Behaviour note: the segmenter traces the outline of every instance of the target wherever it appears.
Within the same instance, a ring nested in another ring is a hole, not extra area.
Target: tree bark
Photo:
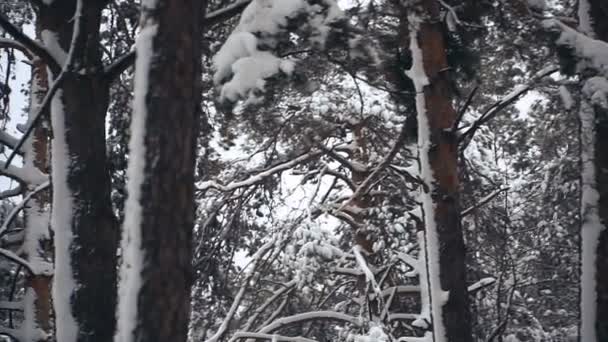
[[[596,189],[599,195],[597,211],[601,222],[604,228],[600,233],[598,247],[596,253],[596,306],[597,310],[595,323],[596,329],[597,341],[608,341],[608,111],[598,106],[594,106],[595,118],[595,147],[594,145],[595,181]],[[589,16],[591,28],[596,39],[598,39],[608,43],[608,3],[603,0],[586,0],[589,7]]]
[[[194,176],[197,121],[200,117],[201,71],[200,22],[207,2],[196,0],[150,0],[142,2],[141,32],[137,44],[134,108],[132,123],[128,175],[129,196],[126,205],[123,245],[124,260],[121,273],[118,341],[186,341],[190,309],[190,295],[193,273],[191,262],[193,229],[195,209],[194,200]]]
[[[56,270],[63,270],[74,279],[74,287],[66,289],[56,275],[54,282],[54,302],[63,301],[55,304],[57,338],[63,342],[80,341],[111,341],[115,328],[116,284],[116,254],[118,238],[118,226],[112,211],[110,199],[110,178],[106,160],[105,117],[108,104],[109,87],[103,76],[100,40],[99,36],[101,13],[107,1],[89,0],[82,2],[82,11],[75,18],[76,0],[56,0],[50,4],[41,6],[38,18],[44,28],[56,36],[58,47],[67,53],[71,49],[72,37],[77,31],[78,37],[74,40],[73,55],[60,91],[54,98],[58,105],[51,106],[51,116],[53,121],[55,147],[61,129],[65,134],[61,139],[67,154],[60,165],[59,151],[52,150],[52,161],[53,177],[60,175],[67,186],[67,199],[58,194],[55,179],[53,183],[53,222],[61,222],[59,226],[51,227],[55,232],[55,255],[69,255],[68,259],[56,259]],[[75,335],[63,335],[66,331],[61,319],[61,315],[71,315],[76,321]],[[58,247],[57,240],[69,237],[69,243],[63,241]],[[74,22],[80,22],[78,30],[74,30]],[[57,294],[61,291],[65,292],[60,298]],[[56,112],[63,107],[61,115]]]
[[[428,253],[439,253],[439,277],[441,289],[450,293],[441,311],[441,317],[436,317],[433,311],[433,324],[443,324],[445,337],[435,335],[435,341],[444,341],[457,342],[472,341],[471,322],[466,284],[465,248],[459,213],[458,147],[456,136],[450,132],[457,115],[452,103],[453,94],[449,77],[446,49],[443,30],[439,16],[439,3],[435,0],[423,0],[412,8],[405,8],[401,15],[400,33],[403,51],[411,51],[410,30],[417,24],[410,22],[409,15],[414,14],[422,20],[417,29],[417,44],[422,56],[423,67],[428,83],[423,88],[423,98],[424,108],[419,108],[418,118],[422,110],[428,124],[428,133],[419,127],[418,131],[419,147],[425,134],[430,136],[427,160],[430,166],[430,178],[434,184],[428,184],[431,190],[432,206],[425,206],[425,210],[432,210],[424,215],[434,221],[438,243],[437,250]],[[431,229],[429,219],[425,220],[427,239]],[[427,241],[427,248],[432,248],[432,244]],[[440,301],[440,298],[431,298],[432,301]]]
[[[51,277],[47,275],[40,275],[28,274],[25,284],[26,302],[24,308],[24,342],[46,341],[51,335],[51,324],[50,315],[52,310],[51,299]],[[30,200],[30,204],[24,209],[25,229],[25,246],[24,250],[27,255],[27,259],[32,263],[51,262],[52,255],[51,251],[52,245],[49,230],[50,226],[48,205],[50,204],[48,191],[36,193]],[[49,171],[49,140],[50,134],[47,120],[42,125],[38,126],[30,137],[24,152],[24,168],[34,168],[46,173]],[[48,79],[47,68],[41,59],[37,59],[33,63],[30,99],[29,118],[30,122],[37,111],[45,96],[48,89]],[[27,185],[26,192],[34,191],[35,186]],[[37,25],[37,36],[40,36],[40,26]],[[48,117],[48,111],[45,116]]]

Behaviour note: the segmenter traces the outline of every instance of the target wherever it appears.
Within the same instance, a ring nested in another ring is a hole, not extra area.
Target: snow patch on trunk
[[[154,23],[148,22],[143,24],[143,28],[139,34],[136,44],[137,56],[135,66],[133,111],[131,127],[131,138],[129,144],[130,153],[127,174],[127,181],[128,196],[125,206],[125,219],[121,247],[123,257],[120,273],[116,341],[125,342],[134,340],[134,333],[137,326],[137,318],[138,299],[142,284],[141,274],[144,266],[144,257],[141,238],[142,222],[142,195],[141,191],[145,178],[146,156],[145,138],[146,134],[147,107],[146,98],[148,94],[149,82],[149,75],[154,53],[154,40],[159,27]],[[145,8],[155,8],[155,1],[146,1],[141,5]]]
[[[420,197],[424,211],[426,253],[421,253],[427,257],[426,263],[427,267],[430,295],[430,303],[434,336],[435,342],[446,342],[446,334],[443,322],[443,306],[447,300],[448,292],[442,290],[440,280],[439,240],[435,218],[435,205],[432,198],[432,194],[435,182],[429,159],[429,151],[431,147],[431,133],[426,108],[426,102],[424,88],[429,82],[424,70],[422,51],[419,46],[417,38],[419,18],[410,17],[408,21],[412,24],[410,30],[410,49],[412,57],[412,66],[405,74],[411,79],[414,84],[416,92],[416,104],[418,127],[418,141],[420,156],[421,178],[428,187],[428,191],[422,191]],[[421,282],[426,280],[421,278]]]
[[[601,233],[605,228],[600,220],[599,211],[599,194],[597,190],[595,160],[595,144],[596,140],[595,133],[595,111],[592,104],[602,97],[605,99],[607,88],[602,92],[598,86],[608,84],[606,80],[597,76],[586,81],[583,87],[583,98],[580,105],[579,115],[581,124],[581,162],[582,166],[581,179],[581,216],[582,220],[581,235],[581,331],[581,341],[597,341],[595,325],[597,317],[596,268],[597,250]]]
[[[51,225],[54,229],[55,261],[55,270],[53,280],[53,302],[56,315],[57,341],[69,342],[76,341],[79,328],[72,311],[71,304],[71,297],[76,289],[76,283],[73,274],[71,255],[71,249],[73,238],[72,226],[73,206],[73,198],[68,183],[68,174],[71,161],[66,140],[66,134],[65,119],[62,90],[58,90],[51,102],[51,119],[53,131],[53,138],[51,142],[52,154],[53,200],[52,206]]]

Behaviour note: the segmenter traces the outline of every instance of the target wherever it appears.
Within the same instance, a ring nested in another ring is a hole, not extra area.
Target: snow
[[[571,28],[555,19],[548,19],[543,21],[543,26],[547,29],[561,33],[556,43],[573,49],[575,55],[580,59],[577,65],[578,72],[591,67],[605,76],[608,76],[608,43],[594,39]]]
[[[71,223],[73,212],[73,198],[67,181],[70,164],[70,158],[66,140],[66,133],[62,90],[58,90],[51,102],[51,118],[53,133],[53,138],[51,142],[52,153],[52,168],[53,190],[51,225],[54,231],[55,259],[55,268],[52,288],[54,309],[56,314],[57,340],[68,342],[76,341],[79,328],[71,309],[71,297],[76,288],[76,283],[73,277],[71,254],[71,249],[73,238]]]
[[[406,71],[406,75],[411,79],[414,84],[416,92],[416,103],[418,127],[418,141],[420,156],[421,178],[429,188],[427,192],[423,191],[420,195],[424,211],[426,253],[427,261],[431,313],[433,318],[432,322],[435,342],[446,342],[446,334],[442,319],[443,306],[447,299],[448,293],[441,288],[439,260],[439,241],[434,214],[435,210],[435,205],[431,196],[435,181],[430,164],[429,155],[431,144],[431,134],[427,115],[424,88],[429,82],[424,70],[422,51],[419,46],[417,37],[418,29],[418,19],[411,16],[409,22],[413,26],[410,30],[410,49],[412,56],[412,65],[410,70]],[[421,275],[421,284],[423,279]]]
[[[581,215],[582,219],[581,236],[581,325],[581,341],[597,341],[595,325],[597,315],[596,298],[596,253],[601,232],[605,229],[600,219],[598,206],[599,196],[596,183],[595,157],[595,112],[589,101],[595,96],[596,86],[602,81],[589,79],[583,87],[583,97],[579,111],[581,126],[581,162],[582,168],[581,175],[582,181],[581,188]]]
[[[369,330],[367,334],[368,335],[361,335],[355,336],[354,341],[355,342],[388,342],[389,338],[385,332],[384,332],[380,326],[376,325],[372,325]]]
[[[256,91],[263,92],[266,81],[264,80],[279,73],[280,71],[288,75],[294,68],[292,62],[288,60],[283,60],[266,51],[258,51],[248,56],[237,60],[232,66],[233,78],[223,86],[220,97],[223,101],[226,99],[230,101],[235,102],[240,99],[247,98],[249,102],[256,102],[257,98]]]
[[[306,0],[253,0],[244,10],[237,26],[213,58],[213,66],[215,70],[214,82],[220,89],[220,100],[234,103],[240,100],[246,100],[245,104],[258,103],[261,99],[259,95],[264,91],[265,80],[280,73],[290,76],[295,71],[295,61],[280,58],[267,49],[277,47],[280,38],[286,33],[289,20],[304,15],[308,20],[308,24],[300,26],[313,30],[309,38],[312,43],[323,47],[332,23],[343,17],[343,13],[334,0],[323,0],[323,6],[316,4],[312,5]]]
[[[40,34],[41,34],[41,38],[47,50],[52,57],[61,65],[62,65],[66,62],[68,55],[64,49],[60,46],[57,33],[49,30],[42,30]]]
[[[598,76],[587,79],[582,90],[587,99],[589,100],[591,105],[598,106],[605,109],[608,109],[608,79]]]
[[[133,110],[131,126],[131,138],[129,144],[129,162],[127,172],[127,183],[128,197],[125,204],[125,217],[121,247],[123,257],[120,274],[116,340],[122,342],[133,341],[137,322],[138,297],[142,284],[141,274],[144,266],[144,257],[142,249],[141,232],[142,228],[142,197],[141,190],[145,177],[146,157],[145,136],[146,132],[147,108],[146,98],[149,86],[149,75],[154,53],[154,41],[158,27],[156,23],[150,22],[145,22],[137,38],[136,45],[137,54],[135,68]],[[143,1],[142,6],[153,9],[157,6],[154,0]]]
[[[475,283],[469,286],[468,285],[467,291],[470,292],[474,292],[483,287],[487,286],[496,282],[496,279],[492,277],[486,277],[481,279]]]
[[[294,17],[308,9],[308,4],[303,0],[253,0],[249,6],[243,12],[240,20],[235,30],[237,31],[260,32],[266,35],[274,35],[280,32],[287,24],[287,20]]]
[[[592,21],[590,15],[590,6],[588,0],[578,0],[578,14],[577,12],[579,23],[579,30],[590,37],[594,37],[594,31],[592,27]]]
[[[570,92],[564,85],[561,85],[558,90],[559,92],[560,97],[563,103],[565,108],[568,110],[572,109],[574,105],[574,100],[571,93]]]

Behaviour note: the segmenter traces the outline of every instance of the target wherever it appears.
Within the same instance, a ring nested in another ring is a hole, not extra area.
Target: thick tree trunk
[[[116,284],[116,255],[118,236],[117,222],[113,214],[110,199],[110,179],[106,161],[105,130],[105,116],[108,103],[108,85],[102,73],[99,32],[101,13],[106,1],[82,1],[81,11],[75,15],[77,0],[56,0],[49,5],[41,8],[38,19],[48,32],[45,42],[64,63],[69,59],[64,54],[70,51],[74,30],[74,23],[80,23],[71,58],[71,62],[60,91],[55,95],[51,109],[53,132],[52,156],[53,202],[52,227],[55,233],[56,270],[53,288],[56,317],[57,339],[63,342],[82,341],[111,341],[115,328]]]
[[[595,323],[596,337],[599,342],[608,341],[608,111],[596,105],[594,109],[595,119],[595,128],[593,133],[595,139],[593,160],[596,190],[599,196],[597,204],[597,212],[603,228],[599,234],[599,239],[595,259],[596,312]],[[593,38],[608,42],[608,3],[604,0],[585,0],[579,2],[579,18],[581,22],[581,30],[591,30],[584,33],[591,34]],[[580,314],[585,316],[584,312]]]
[[[459,189],[457,155],[458,148],[456,137],[449,132],[457,116],[452,104],[452,95],[450,83],[443,30],[439,16],[439,4],[437,0],[422,0],[418,7],[404,9],[400,27],[403,44],[402,51],[411,51],[412,55],[413,65],[408,74],[413,79],[417,92],[422,92],[417,96],[418,122],[418,139],[421,152],[426,155],[421,157],[422,176],[431,190],[429,202],[424,205],[425,215],[426,243],[429,256],[429,278],[431,286],[432,315],[436,341],[444,341],[457,342],[472,341],[471,324],[466,286],[465,248],[460,220],[458,195]],[[413,29],[417,32],[417,43],[413,44],[409,38]],[[444,304],[440,304],[443,300],[439,290],[450,292]],[[424,75],[419,75],[423,70],[415,70],[421,57]],[[437,271],[439,275],[439,287],[433,284]],[[420,23],[411,23],[412,14],[419,19]],[[438,255],[438,269],[433,263],[437,262]]]
[[[51,326],[50,315],[52,310],[51,305],[51,294],[50,290],[51,277],[47,275],[37,275],[29,274],[26,279],[25,288],[26,298],[24,308],[24,328],[22,328],[24,342],[47,341],[51,335]],[[49,212],[48,207],[50,202],[48,192],[39,192],[33,196],[24,211],[25,221],[25,237],[24,250],[30,263],[51,262],[51,246]],[[24,168],[34,168],[48,174],[49,164],[48,156],[49,146],[49,136],[48,121],[46,121],[34,130],[24,149]],[[46,65],[39,59],[33,63],[29,111],[30,115],[29,120],[33,119],[32,115],[38,111],[48,88],[48,77]],[[36,187],[28,185],[26,192],[34,191]],[[39,37],[40,31],[38,26],[37,34]]]
[[[200,23],[206,2],[198,0],[150,0],[142,2],[141,32],[137,42],[137,56],[135,68],[135,91],[128,173],[128,198],[126,207],[123,243],[124,262],[121,273],[118,341],[186,341],[190,309],[190,293],[193,276],[191,263],[192,237],[195,210],[194,199],[194,176],[197,123],[200,114],[201,74]]]

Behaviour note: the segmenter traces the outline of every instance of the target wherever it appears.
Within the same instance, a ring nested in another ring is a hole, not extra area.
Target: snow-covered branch
[[[15,40],[0,37],[0,49],[14,49],[19,51],[23,53],[27,58],[31,60],[32,58],[31,52],[22,44]]]
[[[24,267],[30,274],[35,275],[45,275],[49,276],[52,275],[52,265],[45,263],[39,262],[41,263],[34,264],[30,263],[13,252],[5,249],[0,248],[0,255],[15,263]]]
[[[577,64],[577,71],[581,71],[585,69],[593,69],[605,76],[608,76],[608,43],[603,41],[594,39],[568,26],[556,19],[548,19],[541,22],[546,30],[559,34],[556,45],[569,48],[579,60]]]
[[[338,321],[348,323],[359,327],[362,323],[360,318],[333,311],[315,311],[313,312],[309,312],[297,314],[291,316],[283,317],[274,321],[270,324],[262,328],[257,332],[262,333],[271,333],[289,325],[302,323],[316,320],[331,321]],[[230,340],[234,342],[234,338]]]
[[[512,104],[522,96],[532,89],[537,82],[543,78],[559,71],[559,67],[555,66],[549,66],[542,69],[535,74],[529,83],[525,84],[516,85],[512,91],[487,108],[481,115],[472,125],[472,126],[459,137],[459,140],[462,144],[462,148],[465,149],[479,128],[491,120],[505,108]]]
[[[19,185],[14,188],[2,191],[1,193],[0,191],[0,200],[6,199],[12,197],[18,196],[21,195],[22,191],[23,191],[21,186]]]
[[[404,144],[406,136],[407,137],[405,123],[402,128],[398,138],[395,142],[391,148],[389,152],[382,160],[379,164],[373,171],[364,181],[359,184],[357,188],[352,195],[351,198],[343,203],[340,209],[341,210],[347,205],[351,203],[363,195],[369,190],[372,185],[372,183],[380,174],[390,164]]]
[[[7,232],[10,225],[14,220],[17,216],[20,211],[23,210],[28,201],[35,195],[40,192],[47,189],[50,185],[49,180],[36,188],[32,191],[28,193],[25,197],[18,205],[14,207],[8,215],[0,228],[0,237],[4,235]]]
[[[493,285],[496,281],[496,279],[492,277],[487,277],[481,279],[468,287],[467,290],[469,294],[473,294],[489,286]]]
[[[261,313],[273,303],[276,299],[280,297],[284,294],[292,290],[296,284],[296,280],[292,280],[273,293],[273,295],[266,300],[261,306],[259,306],[249,318],[243,328],[244,331],[249,331],[254,323]]]
[[[268,341],[268,340],[273,341],[299,342],[316,342],[318,341],[302,337],[293,337],[285,336],[274,334],[270,334],[247,332],[237,332],[230,341],[236,341],[240,339],[246,339]]]
[[[232,4],[207,14],[202,22],[205,27],[209,27],[232,18],[241,13],[246,6],[252,1],[250,0],[237,0]],[[114,79],[132,65],[135,61],[136,51],[133,49],[118,58],[104,68],[104,75],[107,80],[112,80]]]
[[[10,310],[23,311],[24,305],[25,304],[21,301],[0,301],[0,310]]]
[[[241,302],[249,284],[254,275],[255,275],[257,266],[262,257],[269,251],[272,249],[275,243],[274,239],[261,247],[252,258],[253,263],[249,272],[243,281],[242,285],[233,302],[227,314],[219,328],[214,335],[204,342],[214,342],[219,340],[223,337],[227,330],[231,321],[235,314]]]
[[[5,131],[0,131],[0,144],[2,144],[6,146],[11,149],[15,150],[19,142],[19,139],[11,135]],[[18,149],[17,152],[19,155],[23,155],[24,152],[23,149]]]
[[[59,62],[55,59],[47,49],[34,40],[29,37],[10,22],[8,18],[4,14],[0,13],[0,26],[20,44],[22,45],[30,51],[35,55],[41,58],[47,64],[50,69],[55,71],[59,70],[60,66]]]
[[[64,80],[70,66],[70,58],[69,58],[59,75],[49,89],[43,100],[38,108],[38,110],[29,121],[29,124],[21,138],[14,147],[12,152],[7,159],[4,169],[8,168],[13,159],[21,150],[24,144],[32,133],[41,120],[43,114],[51,104],[55,94],[60,88]],[[69,55],[72,56],[72,50]]]
[[[319,151],[311,151],[288,161],[280,163],[266,170],[256,174],[244,180],[234,182],[224,185],[218,183],[214,181],[207,181],[202,183],[198,188],[199,191],[205,191],[209,189],[215,189],[224,192],[228,192],[256,184],[273,175],[293,167],[299,164],[307,161],[323,153]]]
[[[471,207],[466,209],[461,212],[461,218],[466,216],[470,214],[477,209],[483,206],[491,201],[502,192],[509,190],[509,187],[505,187],[496,190],[479,200],[476,204]]]
[[[16,181],[20,183],[24,183],[35,186],[43,183],[48,181],[48,175],[41,172],[35,168],[24,168],[11,165],[0,166],[0,175],[7,177]]]

